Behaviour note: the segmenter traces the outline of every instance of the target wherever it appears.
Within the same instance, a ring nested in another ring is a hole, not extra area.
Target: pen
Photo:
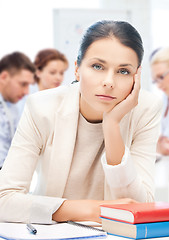
[[[26,226],[28,230],[30,233],[35,235],[37,232],[37,230],[30,224],[26,224]]]

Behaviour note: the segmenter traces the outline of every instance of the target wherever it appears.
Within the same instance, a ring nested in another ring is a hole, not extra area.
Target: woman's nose
[[[159,82],[161,81],[157,82],[157,87],[161,89],[161,88],[163,84],[162,80],[161,82]]]
[[[113,73],[108,73],[105,77],[103,81],[103,85],[104,87],[113,88],[115,87],[115,78]]]
[[[62,81],[63,77],[64,76],[58,73],[56,76],[56,80],[58,81]]]

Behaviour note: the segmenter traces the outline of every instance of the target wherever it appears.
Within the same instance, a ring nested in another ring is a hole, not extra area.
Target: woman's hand
[[[128,203],[132,203],[136,202],[135,200],[128,198],[122,198],[124,199],[110,200],[68,200],[64,201],[62,205],[60,207],[53,215],[53,220],[58,222],[69,221],[88,221],[101,222],[100,215],[100,205],[103,204],[117,204]]]
[[[110,118],[115,122],[119,123],[124,116],[138,104],[138,99],[140,88],[141,69],[141,67],[140,66],[134,76],[134,82],[132,90],[130,94],[122,101],[115,106],[110,112],[106,113],[104,113],[103,120],[106,118]]]

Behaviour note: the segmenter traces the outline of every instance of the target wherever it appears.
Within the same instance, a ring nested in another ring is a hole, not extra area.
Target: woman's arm
[[[105,139],[106,156],[103,166],[106,178],[111,194],[112,199],[124,198],[128,197],[140,201],[152,201],[154,198],[154,167],[156,151],[156,145],[159,134],[160,119],[161,111],[161,103],[154,98],[150,97],[150,99],[147,97],[148,102],[141,100],[140,105],[134,118],[135,120],[130,123],[132,128],[128,129],[132,142],[128,142],[129,150],[128,156],[126,156],[126,149],[120,131],[119,124],[124,115],[137,105],[140,86],[140,73],[139,71],[135,78],[135,83],[133,91],[125,100],[120,103],[110,112],[104,115],[103,128]],[[140,108],[141,112],[138,112]],[[124,132],[127,129],[123,129]],[[147,108],[145,106],[146,103]],[[131,130],[135,129],[135,131]]]
[[[15,135],[10,149],[7,157],[5,161],[2,169],[0,173],[0,204],[1,208],[0,213],[0,221],[23,222],[30,222],[47,224],[52,223],[52,215],[60,206],[65,199],[60,198],[45,196],[33,195],[29,193],[29,190],[33,174],[36,168],[39,157],[42,150],[44,140],[42,138],[42,131],[39,130],[43,127],[44,131],[45,131],[44,125],[42,117],[37,116],[40,110],[39,101],[29,101],[26,105]],[[39,119],[35,122],[35,115]],[[47,129],[51,129],[49,123]],[[44,170],[47,171],[47,164]],[[45,181],[43,185],[45,187]]]
[[[52,219],[58,222],[69,221],[88,221],[101,222],[100,215],[100,205],[103,204],[115,204],[130,203],[135,202],[137,201],[127,198],[123,198],[125,199],[109,200],[65,200],[58,210],[54,213]]]
[[[140,96],[139,100],[139,104],[132,113],[127,116],[131,118],[127,127],[126,123],[120,130],[123,132],[127,131],[127,138],[125,138],[125,143],[128,148],[128,152],[126,146],[126,150],[122,163],[115,166],[109,165],[107,163],[105,155],[103,155],[102,160],[103,167],[105,174],[106,181],[108,185],[111,195],[108,199],[114,199],[127,197],[143,202],[154,201],[154,175],[156,155],[156,147],[157,141],[160,131],[160,122],[161,116],[162,102],[157,99],[152,94],[147,92],[143,92]]]
[[[118,104],[109,112],[108,113],[104,113],[103,120],[103,131],[104,135],[105,147],[107,163],[111,165],[116,165],[120,164],[125,151],[125,147],[120,131],[120,127],[119,125],[122,118],[131,110],[138,104],[138,99],[140,87],[140,67],[134,77],[134,85],[132,91],[128,96],[128,97]]]

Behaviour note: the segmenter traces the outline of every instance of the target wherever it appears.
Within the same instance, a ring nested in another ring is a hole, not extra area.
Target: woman
[[[169,48],[162,48],[153,54],[153,55],[150,62],[153,81],[153,83],[157,84],[158,88],[163,91],[164,95],[163,97],[164,101],[164,105],[162,117],[161,126],[161,135],[159,138],[157,146],[157,152],[161,154],[166,156],[169,155]]]
[[[68,67],[68,61],[64,54],[55,49],[43,49],[37,53],[34,63],[36,69],[35,76],[34,74],[35,83],[31,85],[30,86],[30,90],[29,94],[32,94],[40,90],[43,90],[57,87],[61,85],[64,79],[64,74]],[[25,104],[27,97],[24,97],[17,105],[20,117],[22,115]]]
[[[140,67],[143,55],[142,41],[138,32],[128,22],[108,21],[102,21],[90,26],[83,38],[77,58],[75,74],[79,83],[46,91],[42,91],[31,96],[27,102],[26,106],[0,177],[0,208],[0,221],[14,221],[42,223],[50,223],[56,221],[74,220],[79,221],[99,221],[100,203],[116,203],[140,201],[152,201],[154,193],[153,173],[155,158],[156,144],[158,136],[161,103],[149,93],[145,91],[140,91]],[[32,176],[38,166],[38,183],[34,195],[28,194]]]
[[[36,81],[38,86],[38,90],[43,90],[60,86],[62,83],[64,79],[64,74],[68,67],[68,61],[64,54],[55,49],[43,49],[37,53],[34,63],[36,68],[35,81]]]

